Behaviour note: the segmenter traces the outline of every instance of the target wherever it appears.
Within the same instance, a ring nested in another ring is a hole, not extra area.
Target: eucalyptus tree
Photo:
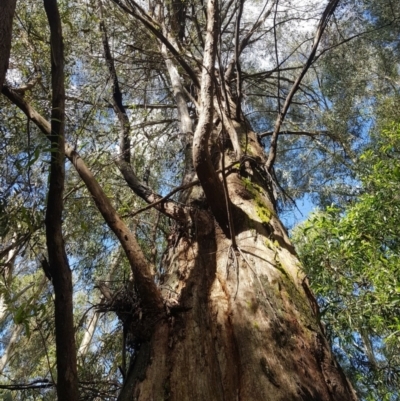
[[[59,2],[64,45],[48,40],[49,25],[40,4],[28,1],[18,4],[14,27],[15,39],[11,56],[13,71],[2,91],[4,179],[1,221],[7,249],[15,249],[11,233],[21,231],[18,241],[27,252],[18,261],[26,263],[26,275],[34,265],[46,267],[43,228],[46,223],[50,273],[57,298],[55,251],[62,251],[60,211],[64,202],[63,235],[76,278],[75,287],[98,288],[103,296],[97,310],[117,317],[122,327],[122,351],[108,333],[87,325],[98,341],[96,353],[85,355],[77,362],[92,369],[81,369],[80,390],[84,396],[113,398],[122,376],[118,399],[274,399],[356,399],[355,393],[335,361],[318,320],[316,303],[279,215],[285,201],[301,193],[284,185],[297,177],[300,185],[306,185],[303,164],[307,158],[336,167],[354,150],[352,142],[321,118],[330,107],[321,85],[321,62],[330,50],[365,29],[368,19],[358,25],[345,18],[350,3],[338,8],[338,1],[306,2],[295,7],[289,2],[168,2],[101,1]],[[40,355],[49,367],[48,381],[42,383],[42,397],[50,396],[49,388],[57,381],[59,394],[64,373],[76,371],[72,354],[67,370],[63,369],[59,356],[49,351]],[[50,183],[66,155],[66,191],[53,202],[51,183],[45,218],[47,184],[43,178],[49,150],[51,154]],[[123,248],[125,258],[112,277],[94,271],[93,264],[106,269],[109,249]],[[55,328],[57,348],[64,340],[74,354],[73,335],[56,321]],[[74,292],[77,339],[84,337],[79,320],[82,291]],[[108,387],[97,381],[98,392],[86,388],[96,375],[109,378]],[[65,74],[65,95],[54,81],[61,69]],[[37,318],[36,332],[42,333],[44,322]],[[312,166],[316,177],[327,167]],[[43,344],[53,339],[50,325]],[[109,279],[95,283],[91,274]],[[55,359],[59,367],[56,381],[53,370]],[[48,217],[57,205],[57,218]],[[72,298],[67,287],[62,296]],[[64,264],[67,282],[70,269]],[[51,242],[58,235],[57,249]],[[32,334],[31,346],[39,340]],[[29,367],[33,378],[39,374]],[[342,39],[342,26],[348,27]]]

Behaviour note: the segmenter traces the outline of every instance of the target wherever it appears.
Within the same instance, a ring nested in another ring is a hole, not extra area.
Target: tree
[[[290,157],[291,137],[299,138],[298,145],[317,140],[328,153],[334,140],[339,143],[341,159],[331,158],[339,165],[350,142],[326,130],[322,120],[313,118],[323,107],[319,63],[325,53],[351,37],[353,28],[346,19],[344,40],[337,22],[347,9],[338,7],[338,0],[323,5],[306,3],[297,9],[281,1],[262,4],[238,2],[151,2],[147,5],[123,1],[60,2],[60,18],[64,29],[65,95],[54,81],[63,59],[60,46],[55,45],[50,22],[52,58],[47,41],[48,22],[37,2],[18,4],[16,29],[21,39],[14,42],[12,57],[16,66],[14,82],[7,83],[1,90],[10,103],[4,104],[2,134],[6,142],[4,192],[2,199],[1,226],[7,252],[23,244],[26,252],[20,261],[34,261],[44,253],[43,220],[46,224],[49,261],[55,249],[50,240],[57,235],[62,249],[60,211],[65,202],[63,229],[70,261],[78,261],[74,271],[83,284],[94,291],[87,259],[104,264],[109,250],[122,248],[131,273],[116,272],[118,286],[111,281],[96,283],[103,299],[97,310],[116,314],[122,326],[122,349],[110,363],[117,344],[104,335],[104,343],[111,344],[106,358],[111,367],[107,375],[97,363],[82,372],[92,380],[98,370],[105,377],[118,378],[117,365],[124,381],[118,399],[246,399],[353,400],[357,397],[334,358],[318,320],[316,303],[278,213],[289,196],[280,183],[286,178],[278,165]],[[47,213],[57,206],[57,218],[44,217],[47,187],[43,175],[49,149],[45,138],[51,139],[51,182],[64,154],[69,161],[64,197],[59,185],[57,201],[50,201],[53,190],[50,183]],[[58,331],[56,314],[56,344],[74,342],[70,330]],[[35,331],[41,333],[47,321],[35,311],[20,321],[36,318]],[[101,397],[104,386],[97,380],[99,394],[84,387],[87,381],[80,377],[80,392]],[[308,20],[312,26],[299,32],[289,29],[294,21]],[[38,354],[52,372],[52,352]],[[57,388],[60,393],[63,371],[57,354],[58,373]],[[56,267],[50,266],[57,303]],[[78,338],[82,333],[76,305],[75,316]],[[26,362],[26,368],[34,378],[40,375]],[[28,120],[26,138],[12,134],[25,129]],[[62,148],[64,112],[66,141]],[[56,381],[52,378],[42,386],[46,389]],[[107,397],[113,397],[109,381]],[[20,234],[13,243],[11,232]],[[72,358],[67,368],[75,370]],[[32,335],[32,345],[40,338]],[[287,153],[280,153],[278,142]],[[75,292],[75,305],[80,303]]]
[[[399,319],[397,306],[400,300],[399,287],[398,198],[397,189],[399,183],[400,173],[398,165],[399,133],[399,124],[392,124],[382,129],[380,134],[374,136],[373,141],[361,156],[362,164],[360,179],[362,183],[361,194],[357,200],[341,210],[337,206],[328,208],[325,212],[318,212],[296,229],[297,247],[302,261],[321,305],[321,317],[334,344],[334,349],[363,399],[372,400],[397,399],[399,386]]]
[[[8,62],[10,54],[11,45],[12,25],[13,18],[16,5],[16,0],[4,0],[0,5],[0,49],[2,56],[0,62],[0,87],[2,87],[8,67]]]

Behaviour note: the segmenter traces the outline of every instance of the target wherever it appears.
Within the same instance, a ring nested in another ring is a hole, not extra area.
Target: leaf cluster
[[[362,191],[357,200],[346,205],[328,207],[325,211],[316,212],[304,223],[295,230],[294,237],[299,254],[320,304],[321,319],[325,324],[334,349],[347,370],[363,399],[370,400],[393,400],[399,398],[400,378],[400,240],[400,198],[399,194],[400,178],[400,124],[392,124],[375,136],[374,140],[360,157],[360,179]]]

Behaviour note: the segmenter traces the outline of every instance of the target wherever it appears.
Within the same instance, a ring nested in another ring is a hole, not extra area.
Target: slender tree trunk
[[[46,228],[46,239],[49,258],[49,270],[54,288],[55,298],[55,323],[57,370],[57,395],[59,401],[75,401],[79,400],[76,356],[75,333],[73,318],[73,300],[72,275],[65,250],[62,228],[63,197],[65,174],[64,130],[65,122],[64,56],[61,20],[56,0],[43,0],[50,28],[52,87],[52,93],[51,134],[50,138],[52,147],[51,156],[49,186],[48,198],[45,222]]]
[[[12,279],[13,270],[14,266],[15,259],[17,255],[17,246],[15,245],[15,247],[11,248],[6,257],[2,274],[4,280],[4,284],[8,286]],[[6,316],[7,312],[7,307],[5,299],[5,294],[1,292],[0,297],[0,324]],[[15,244],[16,241],[16,237],[15,233],[12,240],[12,244]]]
[[[0,3],[0,89],[4,82],[6,73],[8,68],[11,47],[12,29],[12,25],[16,4],[16,0],[1,0]]]
[[[93,336],[96,329],[99,318],[100,316],[98,311],[94,311],[91,316],[87,327],[79,347],[78,352],[78,357],[84,358],[88,351],[92,342]],[[110,267],[107,275],[105,279],[105,283],[108,283],[111,279],[116,269],[121,258],[121,254],[120,250],[117,250],[117,254],[113,255]],[[103,295],[100,300],[100,304],[104,299]]]
[[[18,339],[23,327],[22,325],[14,325],[13,329],[12,330],[10,338],[7,344],[7,346],[0,360],[0,374],[2,374],[8,363],[12,355],[16,345]]]
[[[6,348],[0,360],[0,374],[3,372],[7,365],[13,355],[14,350],[20,334],[24,326],[20,324],[14,324],[11,335]],[[30,298],[30,300],[26,306],[27,309],[31,304],[36,302],[38,298],[41,294],[47,282],[46,276],[42,276],[42,280],[40,281],[38,286],[34,293]],[[26,291],[30,289],[34,284],[30,284],[30,285],[26,287],[20,292],[16,295],[20,296]]]

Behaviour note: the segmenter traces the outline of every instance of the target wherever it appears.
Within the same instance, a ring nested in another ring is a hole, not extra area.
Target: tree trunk
[[[161,287],[170,307],[168,317],[156,323],[148,337],[137,338],[135,322],[131,327],[131,338],[136,338],[135,351],[125,384],[119,400],[199,400],[227,401],[236,400],[286,400],[356,400],[355,393],[335,361],[318,319],[316,303],[308,286],[295,252],[276,214],[269,194],[266,176],[259,173],[260,160],[265,157],[255,135],[233,121],[247,158],[241,167],[226,177],[235,225],[236,249],[216,223],[211,231],[196,226],[181,232],[178,237],[171,239],[165,262],[167,273],[161,278]],[[229,159],[229,151],[224,156]]]
[[[8,68],[10,52],[11,48],[12,30],[12,23],[14,15],[16,4],[16,0],[2,0],[0,3],[0,89],[4,82],[6,74]]]

